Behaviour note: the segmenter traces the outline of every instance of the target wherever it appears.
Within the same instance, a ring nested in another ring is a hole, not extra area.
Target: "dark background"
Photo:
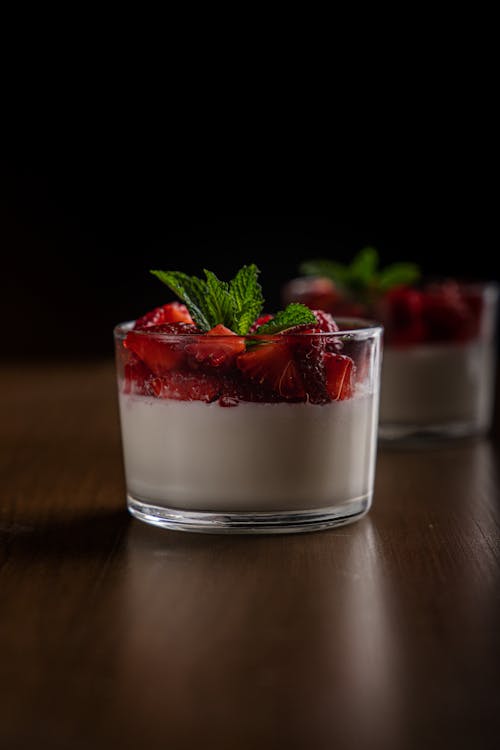
[[[68,151],[39,161],[10,161],[2,165],[0,203],[0,238],[2,253],[1,315],[4,322],[2,358],[88,358],[112,354],[111,329],[116,322],[133,318],[172,297],[147,271],[151,268],[171,268],[198,274],[204,266],[227,278],[243,263],[256,262],[262,270],[262,282],[270,311],[280,305],[280,284],[296,274],[299,261],[312,256],[327,256],[346,261],[366,243],[377,247],[384,263],[406,259],[420,263],[425,274],[498,279],[495,222],[487,207],[477,206],[474,200],[475,185],[455,184],[453,174],[444,184],[431,175],[419,175],[423,183],[409,191],[407,182],[395,181],[387,193],[372,176],[361,196],[336,190],[336,197],[326,188],[320,200],[321,183],[316,181],[309,196],[306,191],[291,197],[289,184],[282,191],[264,172],[249,185],[243,180],[225,183],[224,196],[219,190],[213,165],[210,175],[190,163],[174,172],[165,163],[160,166],[149,160],[131,165],[125,158],[110,165],[103,159]],[[367,175],[360,174],[360,181],[367,182]]]

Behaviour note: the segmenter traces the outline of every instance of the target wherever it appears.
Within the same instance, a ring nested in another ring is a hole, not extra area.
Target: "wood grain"
[[[356,524],[327,532],[289,537],[218,537],[166,532],[130,520],[125,510],[117,411],[111,364],[4,369],[1,376],[0,471],[0,748],[109,749],[259,748],[324,749],[497,748],[500,729],[500,524],[497,442],[481,440],[417,450],[379,450],[375,503],[370,515]]]

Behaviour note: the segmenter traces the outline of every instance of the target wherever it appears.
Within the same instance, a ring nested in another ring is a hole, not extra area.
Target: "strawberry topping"
[[[139,330],[151,327],[170,323],[181,322],[191,324],[194,322],[186,306],[178,302],[173,302],[153,309],[140,318],[135,321],[134,330]]]
[[[324,363],[326,375],[326,386],[331,399],[335,401],[338,400],[344,400],[352,397],[354,390],[354,380],[355,368],[353,360],[349,356],[331,353],[326,353],[324,357]]]
[[[180,322],[148,327],[147,333],[133,330],[128,333],[123,345],[136,354],[155,375],[162,375],[171,370],[180,366],[185,358],[184,345],[181,338],[177,340],[178,336],[197,332],[196,326]],[[164,336],[175,337],[174,341]]]
[[[260,326],[265,324],[272,320],[275,317],[271,314],[264,314],[258,318],[252,325],[249,330],[250,335],[251,334],[255,333]]]
[[[217,377],[208,375],[204,373],[195,373],[178,370],[174,370],[164,374],[163,376],[154,378],[151,382],[151,387],[154,393],[158,398],[179,400],[186,401],[203,401],[208,403],[217,399],[221,392],[221,384]]]
[[[234,361],[236,356],[245,350],[245,341],[243,337],[238,336],[232,331],[221,324],[219,324],[205,334],[199,336],[197,340],[193,343],[189,343],[186,347],[186,352],[190,354],[197,363],[201,363],[209,365],[213,367],[230,366]]]
[[[288,344],[276,341],[271,343],[258,344],[239,356],[237,360],[237,366],[247,377],[259,384],[267,387],[286,399],[301,399],[305,397],[304,385],[291,348]]]

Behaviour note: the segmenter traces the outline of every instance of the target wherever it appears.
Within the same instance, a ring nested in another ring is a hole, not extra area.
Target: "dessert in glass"
[[[333,315],[352,314],[374,317],[384,325],[384,360],[382,369],[379,436],[384,439],[416,439],[432,437],[455,437],[484,434],[490,429],[493,412],[494,380],[496,355],[495,338],[495,325],[498,290],[494,283],[466,283],[451,279],[421,282],[418,267],[410,263],[401,263],[379,270],[377,252],[372,248],[364,248],[348,267],[327,260],[309,261],[301,265],[304,276],[289,282],[284,289],[284,299],[298,301],[312,308],[319,304]]]
[[[158,307],[138,320],[118,325],[115,330],[119,401],[129,511],[139,519],[165,528],[209,532],[269,533],[317,530],[354,521],[369,511],[372,500],[375,464],[379,385],[381,327],[358,319],[334,320],[330,314],[294,303],[274,315],[262,315],[263,300],[256,266],[244,266],[231,282],[223,282],[207,271],[205,280],[174,272],[154,272],[182,300]]]

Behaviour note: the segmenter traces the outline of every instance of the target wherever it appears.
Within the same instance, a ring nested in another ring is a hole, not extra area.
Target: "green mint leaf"
[[[378,252],[372,247],[365,247],[356,255],[348,269],[349,273],[349,285],[352,287],[364,288],[368,287],[375,277],[379,260]]]
[[[189,276],[181,272],[153,270],[150,272],[171,289],[187,307],[194,321],[202,331],[208,331],[211,327],[210,313],[207,308],[206,300],[207,298],[206,283],[202,280],[194,276]]]
[[[242,267],[230,283],[229,292],[232,297],[234,306],[234,317],[232,330],[239,335],[246,335],[254,321],[258,318],[262,311],[264,304],[264,298],[262,293],[262,289],[258,281],[258,277],[260,272],[258,267],[254,264]]]
[[[212,326],[222,324],[230,329],[233,324],[234,312],[234,306],[232,297],[229,292],[229,284],[220,280],[213,272],[204,269],[206,280],[206,296],[205,303]]]
[[[395,286],[412,284],[420,278],[420,269],[415,263],[395,263],[384,268],[378,275],[378,287],[380,291],[384,292]]]
[[[194,321],[202,331],[207,331],[220,323],[240,335],[246,335],[255,319],[260,315],[264,302],[261,286],[258,281],[259,269],[253,264],[241,268],[231,282],[222,281],[213,272],[204,269],[205,279],[174,271],[150,271],[154,275],[174,292],[187,307]]]
[[[325,277],[330,279],[341,286],[347,285],[349,274],[349,267],[337,262],[326,259],[315,259],[301,263],[299,270],[304,275]]]
[[[316,318],[310,309],[304,305],[299,303],[291,303],[282,311],[278,312],[272,320],[262,325],[257,329],[256,334],[274,334],[295,326],[305,324],[316,323]]]

